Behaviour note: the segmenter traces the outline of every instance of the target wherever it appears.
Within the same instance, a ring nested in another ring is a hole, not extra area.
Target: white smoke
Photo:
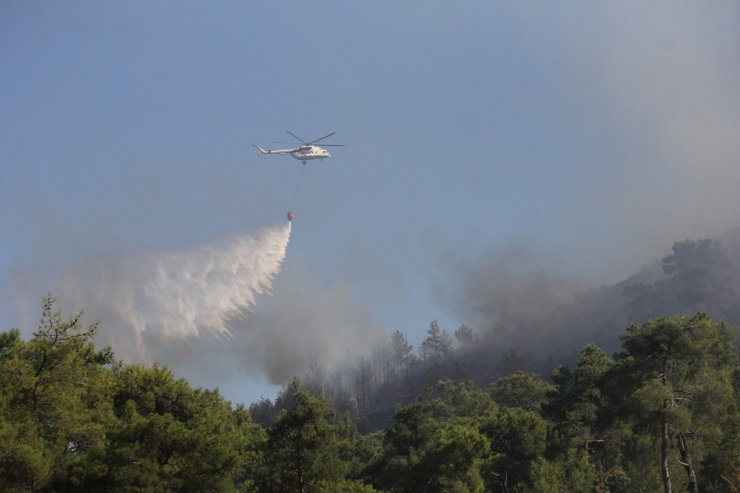
[[[240,235],[216,244],[202,246],[179,252],[153,253],[131,258],[100,259],[65,274],[54,293],[61,308],[66,313],[84,309],[87,319],[101,320],[109,330],[101,331],[101,340],[112,345],[117,354],[147,361],[158,359],[149,343],[155,340],[163,343],[190,340],[195,336],[212,335],[223,338],[233,337],[227,326],[230,319],[241,317],[255,306],[257,296],[270,291],[274,277],[281,269],[290,237],[291,225],[290,221],[284,226],[265,230],[252,236]]]

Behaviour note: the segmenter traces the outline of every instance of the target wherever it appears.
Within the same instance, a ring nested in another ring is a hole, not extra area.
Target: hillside
[[[620,338],[628,325],[664,315],[687,315],[706,310],[714,319],[727,321],[732,325],[740,325],[740,303],[734,293],[740,292],[740,282],[734,274],[734,265],[740,265],[740,228],[713,239],[677,241],[663,259],[643,267],[633,275],[617,283],[577,293],[571,302],[558,306],[542,315],[502,317],[473,333],[465,324],[455,331],[449,331],[432,321],[425,340],[417,348],[409,344],[405,335],[397,331],[387,343],[378,345],[371,355],[343,368],[322,368],[318,362],[313,371],[301,377],[310,391],[330,399],[338,411],[349,411],[356,416],[361,431],[371,431],[389,426],[396,406],[412,402],[428,386],[441,379],[472,382],[481,387],[489,386],[499,378],[517,371],[531,372],[547,378],[558,365],[574,366],[584,345],[594,343],[610,355],[621,349]],[[275,404],[265,400],[252,406],[258,422],[269,423],[280,406],[280,397]],[[664,265],[677,267],[670,276],[663,271]]]

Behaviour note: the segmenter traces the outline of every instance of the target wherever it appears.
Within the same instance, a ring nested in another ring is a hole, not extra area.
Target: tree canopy
[[[54,309],[53,298],[43,300],[41,320],[31,339],[24,341],[16,328],[0,334],[0,490],[12,492],[112,491],[217,492],[522,492],[737,491],[740,475],[740,369],[734,329],[701,313],[689,316],[660,317],[629,326],[621,336],[622,350],[611,356],[594,343],[584,346],[574,367],[557,366],[548,379],[518,370],[483,387],[471,380],[442,378],[424,386],[415,397],[398,403],[388,426],[369,434],[357,432],[363,418],[361,403],[335,405],[348,397],[324,385],[307,385],[295,378],[273,402],[265,399],[247,408],[229,403],[215,390],[195,388],[163,366],[126,364],[116,360],[110,348],[96,349],[92,341],[99,325],[84,325],[81,312],[67,319]],[[387,364],[386,384],[392,399],[404,398],[400,382],[423,383],[446,368],[442,352],[454,354],[449,336],[433,322],[421,360],[411,358],[411,347],[400,331],[393,336],[387,352],[378,351],[378,360]],[[475,339],[466,328],[460,348]],[[417,380],[412,365],[428,373]],[[373,389],[356,386],[370,398]]]

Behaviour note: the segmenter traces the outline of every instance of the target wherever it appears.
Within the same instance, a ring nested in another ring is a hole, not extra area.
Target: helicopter
[[[258,149],[260,155],[265,154],[290,154],[293,158],[302,161],[305,166],[307,160],[322,159],[332,157],[329,151],[315,144],[337,133],[333,132],[322,137],[309,142],[302,139],[286,129],[287,133],[300,141],[303,145],[299,147],[290,149],[265,149],[255,144],[251,144]],[[327,147],[331,147],[344,146],[340,144],[322,144]]]

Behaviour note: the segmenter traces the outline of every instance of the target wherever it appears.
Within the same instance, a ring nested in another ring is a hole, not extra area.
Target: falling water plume
[[[239,317],[254,307],[258,295],[270,292],[273,279],[280,270],[285,257],[291,231],[291,223],[287,222],[284,226],[266,229],[254,235],[238,235],[226,240],[178,252],[152,253],[138,257],[99,261],[85,269],[85,274],[78,270],[68,273],[64,278],[58,292],[62,306],[84,306],[87,314],[103,320],[116,321],[117,335],[110,336],[114,351],[126,353],[125,347],[134,342],[137,355],[144,359],[152,358],[143,341],[154,336],[161,340],[182,340],[209,333],[221,337],[232,337],[227,325],[229,318]],[[130,330],[120,330],[123,324]],[[130,339],[132,329],[134,340]]]

